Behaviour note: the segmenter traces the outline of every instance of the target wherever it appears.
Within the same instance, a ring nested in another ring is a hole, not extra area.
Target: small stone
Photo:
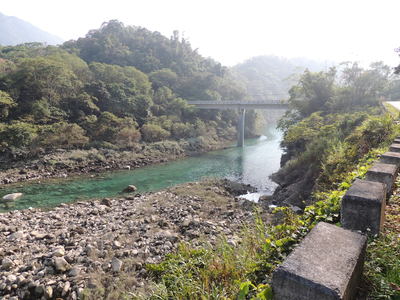
[[[60,272],[64,272],[70,269],[71,266],[70,265],[64,258],[60,257],[56,257],[55,259],[54,257],[54,265],[56,270]]]
[[[122,191],[125,193],[131,193],[136,191],[137,189],[137,187],[133,185],[130,185]]]
[[[44,293],[45,297],[49,299],[53,297],[53,288],[51,286],[47,286],[45,289]]]
[[[35,290],[35,294],[38,296],[43,295],[45,292],[45,287],[43,285],[39,285],[37,286],[36,286]]]
[[[66,281],[66,282],[63,288],[62,293],[63,298],[68,292],[69,292],[70,288],[71,285],[69,281]]]
[[[24,233],[22,231],[18,231],[14,233],[9,235],[7,238],[9,241],[14,241],[19,240],[23,238],[24,238]]]
[[[60,248],[56,248],[53,252],[52,256],[55,257],[61,257],[65,255],[65,251],[63,247],[58,247]]]
[[[37,231],[33,231],[29,234],[32,236],[36,238],[37,239],[43,239],[46,235],[45,233],[41,233]]]
[[[122,244],[118,241],[116,239],[113,243],[114,248],[118,248],[116,249],[121,248]]]
[[[6,270],[10,269],[14,264],[12,260],[8,258],[4,258],[2,261],[2,268]]]
[[[101,200],[100,204],[105,205],[109,207],[113,206],[112,205],[112,203],[110,199],[109,198],[105,198]]]
[[[17,278],[15,275],[11,274],[7,276],[7,280],[11,283],[12,283],[16,282]]]
[[[115,272],[120,272],[122,267],[122,261],[115,257],[114,256],[111,262],[112,271]]]
[[[75,277],[79,275],[80,271],[81,270],[77,267],[73,267],[69,272],[68,275],[71,277]]]

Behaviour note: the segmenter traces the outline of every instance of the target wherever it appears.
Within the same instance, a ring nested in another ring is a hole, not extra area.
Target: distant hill
[[[63,41],[62,39],[56,36],[42,30],[38,28],[27,22],[12,16],[7,16],[0,13],[0,45],[15,45],[30,42],[38,42],[45,43],[51,45],[61,44]]]
[[[306,68],[313,72],[321,71],[333,64],[329,62],[329,66],[323,63],[303,58],[288,59],[281,57],[269,55],[270,56],[261,56],[253,57],[240,64],[233,67],[237,78],[245,84],[247,91],[253,100],[275,100],[287,98],[289,89],[297,82],[296,74],[301,74]]]

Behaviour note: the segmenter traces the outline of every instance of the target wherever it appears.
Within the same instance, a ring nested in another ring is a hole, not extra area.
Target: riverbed
[[[82,176],[65,179],[49,180],[38,182],[16,184],[0,190],[0,197],[9,193],[19,192],[24,194],[23,198],[18,199],[14,205],[6,210],[17,209],[23,209],[31,207],[51,207],[59,204],[96,198],[100,198],[117,196],[125,188],[129,185],[136,185],[138,193],[157,191],[178,184],[200,180],[207,177],[224,178],[252,185],[258,189],[258,193],[246,196],[250,200],[256,201],[260,195],[272,194],[277,185],[268,178],[271,174],[279,169],[279,163],[282,152],[279,145],[283,134],[276,127],[274,123],[265,127],[264,134],[258,138],[246,140],[245,146],[241,148],[233,146],[223,150],[215,151],[162,164],[144,167],[139,169],[103,173],[95,176]]]

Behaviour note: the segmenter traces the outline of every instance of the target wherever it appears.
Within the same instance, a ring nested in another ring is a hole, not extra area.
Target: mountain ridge
[[[55,45],[63,43],[63,40],[57,36],[47,32],[28,22],[13,16],[7,16],[0,12],[0,45],[6,46],[7,45],[15,45],[24,43],[35,42],[39,42],[51,45]]]

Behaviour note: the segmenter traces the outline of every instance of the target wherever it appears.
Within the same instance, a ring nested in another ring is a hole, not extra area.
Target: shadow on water
[[[200,180],[206,177],[226,178],[250,184],[258,188],[259,192],[263,194],[271,194],[276,186],[268,177],[279,168],[281,152],[279,145],[282,135],[274,126],[266,128],[265,135],[255,139],[246,140],[246,144],[244,148],[233,147],[159,165],[150,166],[134,170],[104,173],[94,178],[83,176],[60,180],[47,180],[41,183],[29,183],[19,184],[0,189],[0,197],[9,193],[20,192],[25,195],[18,200],[11,209],[22,209],[30,207],[50,207],[62,203],[95,198],[110,197],[118,195],[125,187],[132,184],[138,187],[138,192],[155,191],[181,183]]]

